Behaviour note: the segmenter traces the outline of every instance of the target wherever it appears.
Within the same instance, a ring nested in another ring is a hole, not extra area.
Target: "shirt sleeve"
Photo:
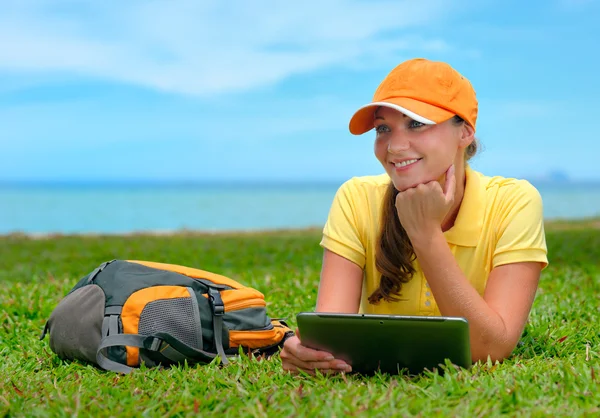
[[[353,262],[363,269],[365,265],[366,257],[365,246],[361,237],[361,229],[359,223],[360,217],[358,211],[360,207],[357,202],[362,197],[351,179],[342,185],[335,194],[328,216],[326,223],[323,229],[323,235],[320,245],[325,248]]]
[[[507,198],[507,203],[503,212],[504,216],[498,231],[498,238],[493,258],[493,267],[518,262],[541,262],[544,268],[548,265],[547,250],[543,218],[543,203],[539,192],[529,183],[521,180]]]

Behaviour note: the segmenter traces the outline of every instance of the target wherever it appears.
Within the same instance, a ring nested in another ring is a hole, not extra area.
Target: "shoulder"
[[[357,197],[383,193],[385,192],[390,182],[390,178],[386,173],[378,175],[362,176],[355,176],[345,181],[339,188],[339,192],[349,193],[357,195]]]
[[[334,199],[340,204],[349,206],[355,211],[359,212],[370,211],[378,211],[384,199],[386,191],[390,183],[390,177],[385,173],[380,175],[360,176],[353,177],[344,182],[339,188]]]
[[[542,199],[538,190],[528,180],[515,178],[499,176],[486,176],[480,173],[474,172],[479,176],[481,184],[486,196],[488,210],[504,213],[518,211],[526,207],[530,207],[537,211],[542,211]]]
[[[348,214],[352,214],[356,221],[359,222],[365,218],[373,218],[380,212],[380,208],[385,196],[386,191],[390,182],[389,176],[385,173],[381,175],[365,176],[353,177],[345,181],[338,189],[335,195],[332,207],[334,211],[338,210]]]
[[[539,192],[528,180],[500,176],[488,177],[481,175],[485,183],[486,192],[489,194],[504,198],[505,199],[522,199],[535,200],[542,199]]]

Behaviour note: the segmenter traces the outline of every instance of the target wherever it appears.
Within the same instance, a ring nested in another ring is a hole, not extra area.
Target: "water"
[[[316,227],[321,228],[326,220],[330,205],[339,184],[323,185],[301,185],[287,186],[259,185],[238,187],[230,186],[119,186],[115,187],[101,186],[0,186],[0,234],[15,232],[34,233],[124,233],[140,231],[151,231],[155,232],[179,230],[226,231]],[[571,219],[600,216],[600,184],[560,184],[556,185],[536,185],[544,201],[544,213],[546,219],[562,218]]]

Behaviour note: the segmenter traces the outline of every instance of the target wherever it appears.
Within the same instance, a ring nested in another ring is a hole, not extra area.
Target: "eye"
[[[380,124],[375,127],[375,130],[377,134],[385,133],[390,132],[390,130],[388,126],[384,124]]]
[[[419,128],[423,126],[425,126],[425,124],[414,120],[411,120],[408,125],[409,129],[414,129]]]

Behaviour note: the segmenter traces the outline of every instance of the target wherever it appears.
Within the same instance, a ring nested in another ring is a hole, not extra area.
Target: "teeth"
[[[418,159],[414,159],[410,160],[408,160],[398,163],[393,164],[398,168],[403,167],[409,165],[418,161]]]

